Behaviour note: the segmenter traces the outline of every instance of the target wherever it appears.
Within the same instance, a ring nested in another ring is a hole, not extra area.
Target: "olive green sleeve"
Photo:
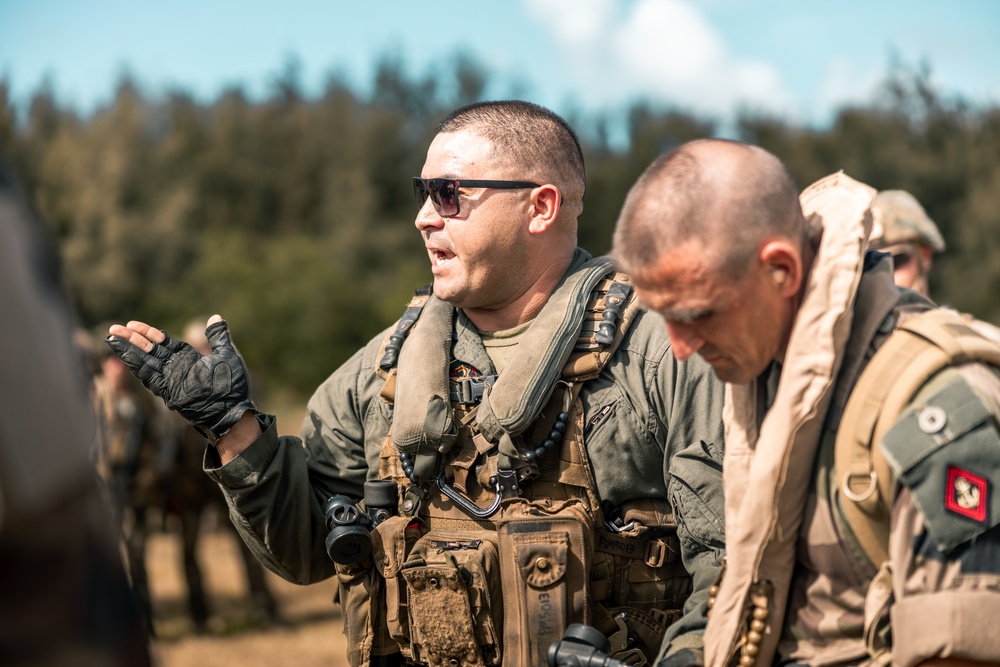
[[[724,558],[724,529],[721,487],[722,483],[722,449],[719,443],[698,442],[674,456],[672,462],[672,478],[668,486],[668,494],[677,522],[678,537],[682,548],[682,559],[693,580],[693,591],[684,607],[684,616],[667,630],[661,650],[661,658],[673,654],[682,649],[701,650],[703,633],[707,620],[708,589],[718,578]]]
[[[1000,483],[1000,379],[994,369],[976,363],[944,370],[920,390],[880,445],[899,480],[899,490],[893,505],[888,549],[891,561],[893,603],[891,609],[894,666],[910,667],[935,657],[956,657],[971,661],[994,662],[1000,653],[1000,636],[995,630],[1000,608],[1000,501],[995,490]]]
[[[696,659],[701,655],[703,630],[706,624],[708,589],[719,577],[724,557],[724,504],[722,486],[723,430],[722,413],[724,386],[707,364],[696,356],[679,363],[669,350],[660,362],[659,383],[664,407],[661,417],[665,431],[665,464],[668,469],[668,497],[674,511],[684,564],[693,579],[693,591],[684,607],[684,616],[667,630],[661,649],[660,660],[687,648]]]
[[[264,415],[258,417],[264,431],[261,436],[236,458],[222,467],[214,447],[206,450],[204,469],[222,488],[230,509],[231,518],[245,541],[260,561],[277,574],[294,583],[309,584],[332,576],[336,571],[325,550],[326,529],[324,511],[325,503],[332,495],[342,493],[358,499],[369,470],[365,450],[365,417],[378,397],[379,378],[373,371],[375,348],[382,338],[377,338],[353,356],[321,385],[310,400],[300,437],[278,436],[274,418]]]

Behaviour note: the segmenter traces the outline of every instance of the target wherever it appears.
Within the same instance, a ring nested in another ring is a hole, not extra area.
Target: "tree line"
[[[458,57],[425,76],[408,75],[399,58],[383,57],[367,94],[332,76],[318,95],[305,95],[294,61],[277,74],[263,99],[251,100],[241,87],[231,87],[206,103],[177,88],[151,97],[129,76],[122,76],[109,103],[86,115],[59,101],[49,86],[41,84],[19,114],[7,79],[0,79],[0,155],[15,171],[59,247],[68,286],[85,327],[139,318],[178,334],[190,318],[220,312],[230,323],[240,350],[264,385],[307,394],[352,353],[399,316],[413,289],[431,280],[426,255],[412,224],[415,213],[409,178],[419,173],[436,123],[456,106],[483,99],[490,73],[470,58]],[[879,189],[902,188],[914,193],[940,227],[950,248],[936,260],[930,288],[938,300],[997,323],[1000,317],[1000,108],[944,95],[931,85],[928,71],[895,68],[868,103],[840,109],[828,128],[807,127],[779,117],[743,112],[726,132],[778,154],[802,186],[839,169]],[[617,213],[632,182],[659,153],[692,139],[718,135],[720,121],[637,99],[625,111],[626,142],[608,140],[608,116],[572,114],[567,119],[579,130],[588,168],[586,203],[580,222],[580,244],[596,254],[607,252]]]

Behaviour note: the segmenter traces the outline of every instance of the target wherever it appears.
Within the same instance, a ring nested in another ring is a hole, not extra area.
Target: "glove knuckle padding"
[[[171,352],[177,352],[187,347],[187,343],[181,340],[175,339],[165,332],[163,332],[164,340],[158,345],[164,350]]]

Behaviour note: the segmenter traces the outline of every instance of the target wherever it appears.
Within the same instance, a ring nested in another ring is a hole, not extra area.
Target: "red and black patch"
[[[459,360],[453,360],[450,365],[449,373],[450,377],[455,378],[477,377],[481,376],[481,372],[476,368],[470,364]]]
[[[987,518],[989,483],[986,479],[967,470],[954,466],[948,466],[945,505],[946,509],[957,514],[981,523],[985,523]]]

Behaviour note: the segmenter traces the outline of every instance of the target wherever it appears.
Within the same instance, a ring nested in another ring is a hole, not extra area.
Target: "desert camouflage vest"
[[[892,595],[888,548],[891,509],[896,489],[896,478],[879,444],[896,423],[906,406],[930,378],[947,367],[970,362],[981,362],[1000,368],[1000,346],[971,329],[963,315],[947,309],[932,309],[911,316],[904,320],[876,351],[855,384],[845,408],[835,442],[834,457],[835,476],[840,486],[840,512],[859,550],[879,571],[869,588],[865,606],[865,639],[873,664],[888,664],[891,658],[888,628],[879,622]],[[929,412],[924,417],[930,421],[936,416]]]
[[[517,355],[497,378],[448,378],[454,309],[426,293],[418,293],[379,355],[386,382],[381,395],[394,405],[393,431],[382,446],[379,477],[396,480],[401,492],[400,511],[373,531],[373,561],[338,569],[349,640],[358,647],[351,655],[353,667],[397,661],[430,665],[532,667],[546,664],[546,650],[572,622],[595,625],[611,638],[613,656],[639,666],[654,659],[666,627],[680,616],[683,604],[673,599],[679,578],[686,578],[671,510],[666,500],[628,502],[611,517],[602,510],[584,444],[584,416],[579,394],[584,383],[597,377],[617,348],[638,310],[629,279],[602,257],[588,262],[559,288],[519,342]],[[406,351],[436,347],[436,351],[407,364]],[[415,401],[417,410],[403,413],[404,400]]]

